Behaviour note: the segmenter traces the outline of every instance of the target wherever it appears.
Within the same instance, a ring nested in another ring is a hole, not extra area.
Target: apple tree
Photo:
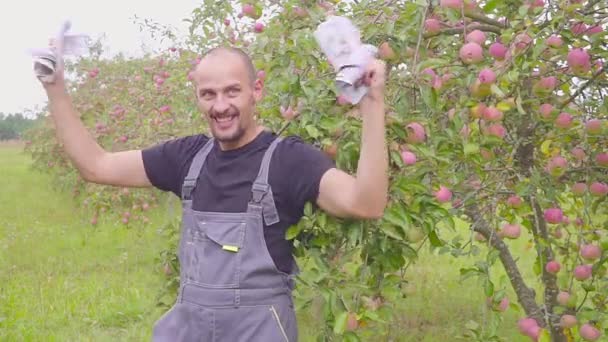
[[[334,86],[334,71],[314,41],[313,32],[330,14],[348,17],[361,29],[362,41],[379,47],[379,57],[387,61],[386,119],[390,174],[390,202],[383,219],[368,221],[338,220],[307,206],[303,220],[288,230],[287,238],[293,239],[301,270],[296,296],[300,309],[317,310],[321,324],[317,339],[354,341],[373,336],[388,336],[395,305],[401,299],[408,268],[425,245],[454,257],[477,256],[477,262],[461,270],[463,278],[476,277],[492,311],[498,315],[508,307],[518,308],[522,315],[515,329],[535,341],[599,340],[607,335],[608,278],[605,266],[608,259],[608,163],[606,79],[607,60],[606,27],[608,9],[602,1],[477,1],[467,0],[399,1],[326,1],[296,0],[222,1],[204,0],[185,20],[191,24],[188,37],[181,41],[164,31],[160,33],[175,42],[176,48],[139,59],[83,59],[74,64],[75,80],[71,89],[87,126],[104,147],[114,150],[140,147],[167,138],[205,129],[194,104],[188,72],[205,49],[222,44],[238,45],[250,53],[265,82],[266,96],[258,109],[264,125],[284,134],[297,134],[327,152],[344,171],[356,172],[362,124],[357,108],[345,102]],[[125,220],[159,197],[155,192],[126,190],[83,184],[53,139],[52,131],[47,126],[33,132],[29,148],[42,168],[50,168],[63,184],[82,194],[91,211],[112,209],[116,219]],[[535,258],[532,278],[526,276],[512,241],[529,235]],[[495,325],[461,327],[468,340],[500,340]],[[170,226],[173,244],[161,254],[177,268],[175,255],[177,223]],[[501,267],[508,279],[498,283],[492,276]],[[458,222],[465,222],[468,230],[459,229]],[[517,298],[506,297],[509,287]],[[170,291],[176,291],[174,274]]]

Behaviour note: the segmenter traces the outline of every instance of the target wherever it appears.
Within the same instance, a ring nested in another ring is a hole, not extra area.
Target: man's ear
[[[264,86],[263,81],[258,78],[256,78],[255,82],[254,80],[253,90],[253,94],[256,102],[258,102],[263,98],[264,94]]]

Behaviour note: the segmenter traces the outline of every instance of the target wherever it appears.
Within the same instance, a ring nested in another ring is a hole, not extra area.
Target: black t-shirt
[[[318,196],[321,177],[329,169],[335,167],[335,163],[328,155],[296,136],[287,136],[278,144],[271,158],[269,170],[269,183],[271,187],[280,221],[268,227],[264,226],[264,234],[269,253],[278,269],[287,273],[291,272],[293,243],[285,238],[286,230],[302,218],[305,202],[315,203]],[[202,171],[192,195],[193,201],[192,206],[194,210],[216,212],[245,212],[251,195],[251,186],[259,171],[264,153],[276,136],[273,132],[263,131],[250,143],[237,149],[222,151],[216,141],[205,162],[206,173]],[[181,192],[183,181],[189,170],[193,158],[209,139],[205,134],[199,134],[174,139],[143,149],[143,160],[146,174],[153,185],[160,190],[169,191],[181,198]]]

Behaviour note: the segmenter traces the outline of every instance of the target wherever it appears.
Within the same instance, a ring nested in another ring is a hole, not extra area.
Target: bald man
[[[183,202],[181,235],[178,254],[180,265],[180,287],[176,303],[153,326],[153,341],[249,341],[298,341],[298,331],[292,295],[297,267],[292,254],[293,244],[285,238],[286,229],[301,220],[305,203],[311,202],[331,215],[361,219],[375,219],[383,216],[388,197],[387,152],[385,138],[385,106],[384,102],[385,66],[381,60],[373,60],[361,81],[369,86],[369,91],[358,105],[363,121],[361,152],[356,174],[352,175],[338,169],[326,154],[295,136],[283,137],[266,130],[255,120],[256,105],[262,98],[263,86],[248,55],[236,47],[219,47],[205,54],[193,73],[197,104],[208,124],[210,134],[202,133],[161,142],[143,149],[114,152],[105,151],[91,136],[76,112],[67,93],[63,76],[63,62],[59,61],[55,83],[43,83],[58,137],[64,144],[64,149],[84,180],[99,184],[124,187],[153,187],[176,194]]]

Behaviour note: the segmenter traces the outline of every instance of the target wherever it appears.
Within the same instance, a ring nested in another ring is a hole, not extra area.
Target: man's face
[[[198,107],[207,119],[212,134],[219,142],[237,144],[243,138],[247,131],[255,128],[254,116],[256,103],[262,98],[262,83],[259,79],[252,83],[245,65],[238,55],[226,52],[222,52],[206,57],[200,62],[195,71],[194,78],[196,85]]]

